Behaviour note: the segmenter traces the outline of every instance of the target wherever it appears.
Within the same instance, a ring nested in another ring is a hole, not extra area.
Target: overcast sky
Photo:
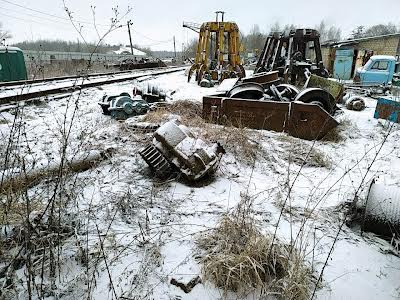
[[[119,15],[124,15],[130,5],[132,9],[130,13],[122,19],[121,23],[126,24],[127,20],[132,20],[132,34],[133,42],[145,46],[151,46],[152,50],[173,49],[172,38],[175,34],[178,51],[184,43],[197,35],[187,29],[182,28],[183,21],[187,21],[199,23],[214,20],[216,10],[222,10],[226,12],[225,20],[236,21],[241,31],[247,33],[254,24],[259,24],[261,30],[267,32],[273,23],[278,22],[285,24],[289,23],[304,27],[313,27],[322,20],[329,24],[341,27],[344,35],[348,35],[356,26],[392,22],[400,26],[400,0],[280,0],[276,1],[260,0],[234,1],[223,0],[219,1],[213,0],[186,1],[180,0],[143,0],[139,1],[123,0],[94,0],[90,1],[80,0],[65,0],[70,11],[74,12],[74,18],[84,22],[93,23],[91,5],[96,6],[96,20],[100,34],[105,32],[113,14],[112,8],[118,5]],[[79,35],[68,20],[62,0],[0,0],[0,21],[5,29],[11,30],[13,38],[9,43],[26,40],[45,39],[55,39],[74,40],[78,39]],[[115,31],[106,38],[106,43],[113,44],[130,44],[126,26]],[[96,41],[97,35],[92,24],[82,23],[84,37],[89,41]]]

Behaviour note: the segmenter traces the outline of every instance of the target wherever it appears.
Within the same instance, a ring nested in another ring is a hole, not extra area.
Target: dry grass
[[[106,68],[103,62],[99,61],[94,61],[88,69],[88,62],[84,60],[67,60],[65,61],[58,61],[51,63],[40,62],[36,62],[28,61],[27,66],[28,78],[42,78],[62,76],[76,75],[83,71],[88,73],[105,72],[111,72],[118,71],[118,69],[112,68]]]
[[[172,103],[162,107],[160,107],[156,110],[150,112],[145,116],[144,121],[152,123],[162,123],[168,121],[172,114],[180,117],[182,122],[186,125],[191,126],[195,126],[201,123],[205,123],[202,119],[202,108],[201,103],[195,101],[187,100],[182,100],[180,101],[176,101]]]
[[[276,240],[271,247],[272,237],[261,234],[249,217],[241,218],[234,216],[224,216],[215,229],[197,239],[197,244],[202,253],[200,260],[202,267],[203,279],[210,281],[225,292],[232,291],[242,295],[257,291],[265,295],[273,295],[278,299],[308,299],[310,295],[310,288],[312,281],[312,272],[304,263],[304,258],[299,252],[287,245]]]
[[[345,132],[348,130],[355,129],[353,124],[351,120],[346,118],[344,118],[337,127],[328,132],[322,139],[322,141],[324,141],[338,143],[345,141],[347,137],[346,138]]]
[[[156,123],[162,123],[171,119],[171,115],[178,116],[183,124],[193,128],[190,128],[199,135],[198,136],[206,141],[216,142],[217,141],[223,145],[226,151],[232,153],[238,161],[247,164],[253,163],[257,153],[259,152],[261,147],[257,141],[257,131],[251,130],[244,128],[239,128],[231,126],[224,126],[207,123],[202,117],[202,108],[201,103],[188,100],[182,100],[158,109],[147,114],[144,119],[145,122]]]
[[[0,225],[14,225],[21,224],[22,222],[26,217],[26,204],[24,203],[19,202],[15,201],[12,201],[9,206],[10,207],[5,208],[5,204],[0,204]],[[39,211],[44,208],[44,204],[38,201],[33,201],[30,203],[30,207],[31,211]]]
[[[286,150],[287,154],[287,159],[289,159],[289,154],[291,161],[299,165],[305,164],[305,166],[314,167],[320,167],[331,168],[332,164],[331,158],[322,151],[316,148],[315,145],[313,147],[305,141],[285,135],[283,135],[278,138],[281,142],[283,142],[281,146]]]

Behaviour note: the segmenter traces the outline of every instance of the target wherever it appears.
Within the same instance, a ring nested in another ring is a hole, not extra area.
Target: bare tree
[[[261,50],[263,47],[265,39],[265,34],[260,31],[259,25],[255,24],[254,24],[251,29],[249,34],[243,37],[243,41],[242,41],[248,51],[253,51],[256,49]]]
[[[271,25],[270,30],[270,32],[280,32],[281,30],[281,26],[279,22],[277,20],[275,23]]]
[[[337,41],[341,39],[341,29],[333,25],[330,26],[327,24],[322,20],[319,25],[316,26],[316,30],[320,33],[320,38],[321,42],[328,41]]]
[[[342,32],[340,28],[333,26],[332,26],[328,29],[327,34],[327,40],[337,41],[341,40],[342,36]]]
[[[368,37],[371,36],[376,36],[390,34],[399,32],[400,30],[395,24],[389,22],[388,24],[379,24],[372,26],[365,30],[364,36]]]
[[[7,39],[12,37],[11,33],[7,30],[3,29],[3,26],[1,22],[0,23],[0,40],[2,40]]]
[[[197,51],[197,47],[198,39],[196,38],[194,38],[187,42],[187,43],[185,47],[185,56],[190,58],[195,57]]]
[[[364,32],[365,28],[364,26],[359,26],[355,28],[352,32],[350,37],[353,38],[359,38],[364,36]]]
[[[400,27],[397,26],[393,23],[389,22],[388,24],[378,24],[365,28],[365,26],[359,26],[354,29],[350,37],[353,38],[369,37],[383,35],[389,34],[398,33],[400,32]]]

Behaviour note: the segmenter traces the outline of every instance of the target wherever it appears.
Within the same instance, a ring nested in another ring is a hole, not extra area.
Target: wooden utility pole
[[[130,26],[131,25],[133,24],[130,19],[129,21],[127,21],[128,30],[130,43],[131,53],[133,56],[133,46],[131,37]]]
[[[174,56],[176,59],[176,49],[175,36],[173,36],[174,50]]]

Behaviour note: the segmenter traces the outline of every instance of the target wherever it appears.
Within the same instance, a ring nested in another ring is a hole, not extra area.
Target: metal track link
[[[154,172],[155,172],[156,176],[164,178],[169,176],[172,172],[172,169],[170,164],[163,155],[153,144],[149,144],[143,149],[139,152],[139,153],[146,162]]]

